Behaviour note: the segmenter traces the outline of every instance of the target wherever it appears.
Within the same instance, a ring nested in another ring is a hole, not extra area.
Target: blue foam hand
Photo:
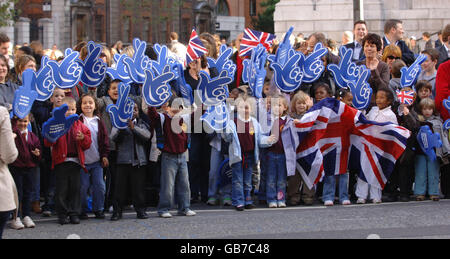
[[[433,134],[429,126],[426,125],[421,127],[417,135],[417,139],[420,147],[425,154],[432,160],[436,160],[436,154],[434,148],[442,147],[442,142],[439,133],[435,133]]]
[[[40,70],[36,73],[36,83],[34,89],[38,94],[38,96],[36,100],[41,101],[45,101],[49,99],[52,95],[54,90],[57,85],[54,83],[52,75],[51,68],[48,64],[49,58],[48,56],[43,56],[41,60],[41,66]]]
[[[268,58],[271,63],[277,63],[283,66],[288,62],[290,49],[291,50],[292,50],[292,46],[290,42],[290,37],[293,33],[294,27],[291,26],[287,32],[283,40],[280,44],[275,55],[270,55]]]
[[[315,47],[314,52],[309,55],[303,60],[301,58],[301,65],[300,65],[303,69],[303,82],[308,83],[312,83],[318,79],[321,76],[325,69],[325,67],[321,58],[328,53],[328,49],[321,44],[323,43],[317,43]]]
[[[168,56],[168,50],[167,46],[163,45],[155,44],[154,49],[158,56],[158,60],[156,61],[151,60],[153,70],[155,73],[155,75],[162,75],[167,66],[172,66],[175,61],[174,59]]]
[[[353,49],[346,49],[343,45],[340,50],[341,59],[339,65],[333,64],[328,64],[328,68],[333,74],[337,85],[342,88],[346,88],[348,86],[348,82],[353,81],[357,81],[360,75],[364,69],[362,66],[358,66],[352,61],[353,53]]]
[[[212,129],[216,131],[221,131],[228,127],[229,121],[229,112],[225,103],[224,103],[217,105],[208,107],[208,108],[205,113],[201,116],[201,120],[206,122]]]
[[[225,101],[229,96],[228,84],[230,84],[233,80],[228,74],[228,72],[224,70],[220,74],[219,76],[211,79],[210,77],[206,72],[202,71],[199,72],[200,80],[198,85],[198,89],[197,93],[202,103],[208,106],[213,106],[218,105]]]
[[[107,68],[107,74],[114,80],[120,80],[125,84],[130,84],[134,81],[133,80],[130,75],[129,70],[126,65],[124,61],[126,58],[130,58],[128,56],[124,54],[120,55],[115,53],[114,58],[116,65],[115,69],[111,67]]]
[[[228,73],[230,77],[234,78],[235,73],[237,67],[230,58],[231,57],[233,53],[233,49],[232,48],[228,48],[226,44],[222,44],[220,48],[220,54],[217,60],[214,59],[209,57],[207,58],[209,67],[211,68],[215,67],[218,71],[220,74],[223,70],[227,70]]]
[[[101,84],[106,76],[107,65],[103,61],[103,60],[99,58],[101,53],[103,49],[102,45],[93,43],[95,42],[90,41],[87,46],[88,53],[85,60],[80,62],[83,68],[83,72],[81,78],[81,82],[88,87],[96,87]]]
[[[22,81],[23,85],[15,91],[15,94],[12,107],[14,115],[22,119],[27,116],[30,112],[33,104],[37,97],[38,97],[38,93],[34,90],[36,82],[35,84],[36,77],[35,72],[31,69],[26,69],[22,75]]]
[[[80,53],[69,48],[65,52],[65,58],[61,63],[51,60],[48,61],[48,65],[51,67],[53,80],[56,85],[60,88],[65,89],[72,88],[80,82],[83,68],[82,69],[81,62],[78,58]]]
[[[422,54],[421,54],[410,67],[403,67],[401,70],[401,80],[400,82],[401,88],[414,86],[422,70],[421,64],[425,62],[427,58],[428,57]]]
[[[172,94],[171,87],[169,84],[170,81],[174,79],[175,75],[174,73],[170,71],[170,67],[168,64],[161,75],[155,75],[153,71],[149,70],[145,70],[146,78],[144,84],[142,88],[142,95],[145,101],[149,106],[153,107],[157,107],[161,106],[165,103],[171,98]]]
[[[68,109],[68,104],[64,104],[60,107],[55,108],[52,112],[52,117],[48,121],[43,124],[42,131],[43,137],[52,143],[55,143],[58,139],[67,133],[72,126],[74,122],[78,120],[79,116],[75,114],[67,117],[65,115]]]
[[[302,68],[298,64],[302,54],[295,51],[292,48],[289,52],[288,57],[289,57],[287,63],[284,65],[274,62],[270,66],[274,72],[275,84],[281,91],[290,93],[294,91],[299,88],[302,83],[303,73]]]
[[[149,57],[145,56],[145,51],[147,46],[146,42],[136,38],[133,41],[133,45],[135,52],[132,59],[128,56],[124,58],[124,62],[126,65],[130,76],[132,80],[136,83],[140,84],[144,83],[145,79],[145,70],[152,69],[152,63]]]
[[[183,66],[178,62],[176,62],[172,64],[172,71],[174,74],[181,93],[183,98],[189,102],[189,105],[192,105],[194,102],[193,92],[191,87],[190,85],[186,83],[184,75]]]
[[[251,58],[243,61],[243,82],[247,83],[252,91],[253,96],[257,98],[262,98],[262,91],[267,71],[266,72],[265,66],[267,59],[267,51],[265,47],[260,43],[257,47],[252,50]]]
[[[358,80],[356,82],[352,81],[349,82],[348,85],[352,94],[353,94],[353,105],[355,109],[361,110],[365,109],[369,106],[371,98],[373,91],[368,82],[368,80],[370,77],[370,71],[369,69],[365,69],[362,73]]]
[[[133,100],[128,96],[130,91],[131,86],[121,83],[120,83],[118,87],[118,98],[116,104],[111,104],[107,106],[107,112],[109,113],[111,120],[113,126],[118,129],[124,129],[128,128],[128,121],[132,119],[133,115],[134,106],[135,104]]]
[[[450,115],[450,96],[448,99],[444,99],[443,101],[443,105],[447,110],[449,113]],[[445,129],[448,130],[450,129],[450,119],[449,119],[445,121],[444,126]]]

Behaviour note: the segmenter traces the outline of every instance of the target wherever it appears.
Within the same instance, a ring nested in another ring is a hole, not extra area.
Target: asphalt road
[[[61,226],[56,222],[56,218],[42,218],[38,216],[34,217],[37,226],[33,229],[18,230],[6,229],[4,235],[4,239],[65,239],[69,237],[85,239],[278,239],[291,238],[295,239],[324,238],[351,239],[382,238],[441,238],[450,239],[450,200],[442,200],[438,202],[427,201],[423,202],[391,203],[326,207],[319,205],[311,207],[300,206],[281,209],[272,209],[261,207],[250,211],[238,212],[231,208],[213,207],[208,207],[204,205],[193,205],[193,209],[198,213],[195,217],[175,216],[170,219],[158,218],[154,208],[149,211],[150,218],[146,220],[137,220],[135,214],[130,211],[125,213],[123,220],[115,222],[90,218],[79,225],[69,225]]]

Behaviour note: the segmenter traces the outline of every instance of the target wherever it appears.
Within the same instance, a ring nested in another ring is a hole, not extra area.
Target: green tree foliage
[[[0,27],[9,26],[7,25],[12,25],[12,23],[19,14],[19,10],[15,10],[13,7],[14,4],[17,4],[18,0],[0,0]]]
[[[275,5],[281,0],[268,0],[266,1],[261,3],[260,5],[264,10],[265,11],[259,14],[257,19],[253,18],[252,20],[252,24],[256,30],[272,33],[274,33],[274,19]]]

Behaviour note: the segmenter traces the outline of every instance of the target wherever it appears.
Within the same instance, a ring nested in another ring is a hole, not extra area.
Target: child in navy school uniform
[[[15,141],[19,154],[19,155],[15,162],[9,166],[9,168],[16,184],[19,196],[19,202],[22,209],[20,210],[17,218],[11,222],[10,227],[14,229],[33,228],[35,227],[35,223],[31,220],[31,202],[32,178],[41,158],[41,146],[38,137],[32,132],[27,129],[31,116],[30,114],[22,119],[15,117],[12,121],[13,131],[16,135]],[[21,221],[21,217],[23,218],[23,222]]]

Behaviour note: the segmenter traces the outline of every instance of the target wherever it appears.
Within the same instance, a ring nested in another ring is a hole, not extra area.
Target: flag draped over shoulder
[[[295,126],[296,133],[299,137],[300,143],[297,149],[297,168],[310,189],[319,182],[324,175],[330,176],[334,175],[345,174],[348,168],[359,170],[361,179],[382,190],[394,167],[395,162],[403,153],[406,147],[406,140],[411,135],[407,129],[391,123],[379,123],[367,120],[361,112],[333,98],[326,98],[312,107]]]

